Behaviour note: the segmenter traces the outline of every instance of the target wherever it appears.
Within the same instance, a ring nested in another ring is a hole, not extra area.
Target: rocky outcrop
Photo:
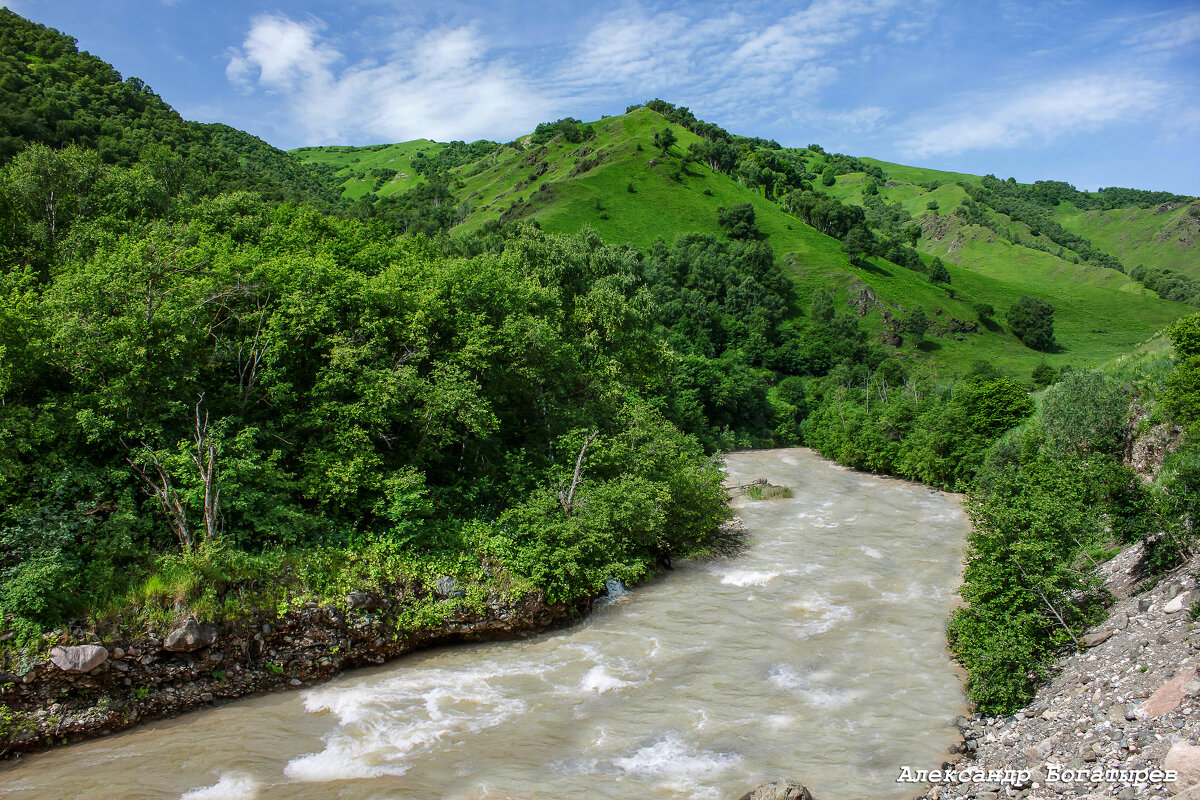
[[[393,587],[387,591],[351,593],[345,607],[308,604],[277,617],[273,615],[220,630],[191,618],[182,621],[163,639],[153,632],[134,639],[105,641],[108,646],[66,644],[52,648],[49,658],[18,674],[0,671],[0,755],[35,751],[128,728],[142,721],[174,716],[187,711],[255,693],[311,684],[354,666],[377,664],[417,649],[456,642],[524,637],[576,619],[590,608],[591,598],[570,605],[548,603],[538,591],[511,600],[494,593],[474,609],[458,596],[462,590],[451,582],[447,599],[410,587]],[[407,631],[400,621],[415,599],[433,603],[446,614],[441,624]]]

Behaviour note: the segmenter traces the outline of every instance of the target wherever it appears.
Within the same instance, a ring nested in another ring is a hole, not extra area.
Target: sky
[[[419,138],[508,141],[531,131],[537,123],[569,116],[589,121],[659,96],[735,133],[775,139],[788,147],[818,143],[828,150],[941,169],[1031,180],[1064,179],[1083,189],[1124,185],[1200,196],[1200,1],[1103,2],[1099,0],[813,0],[809,2],[648,2],[586,3],[534,0],[403,2],[396,0],[0,0],[0,5],[78,38],[79,46],[113,64],[123,75],[140,77],[186,118],[234,125],[285,149],[314,144],[370,144]]]

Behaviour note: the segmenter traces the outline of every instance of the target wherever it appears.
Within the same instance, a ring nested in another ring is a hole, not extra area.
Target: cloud
[[[282,14],[256,16],[241,46],[229,54],[226,77],[244,91],[279,96],[292,120],[311,141],[334,141],[366,137],[392,141],[425,137],[448,139],[509,136],[521,132],[547,108],[547,101],[518,71],[499,59],[487,59],[488,45],[473,26],[435,30],[410,41],[399,42],[381,62],[365,61],[351,65],[335,47],[322,39],[324,26],[319,20],[298,21]]]
[[[817,0],[806,8],[780,18],[756,18],[747,11],[731,11],[707,17],[694,17],[675,10],[650,14],[635,5],[606,15],[580,44],[564,73],[573,77],[564,81],[563,90],[575,94],[647,98],[656,94],[694,97],[706,113],[735,114],[757,118],[793,118],[810,108],[805,100],[840,77],[840,65],[851,59],[844,46],[890,24],[897,10],[914,18],[899,22],[908,37],[925,25],[920,15],[895,0]],[[928,5],[927,0],[920,0],[911,6]]]
[[[1024,87],[1014,92],[984,95],[968,98],[942,113],[913,121],[908,126],[912,132],[897,145],[907,154],[920,158],[938,155],[951,155],[973,150],[1046,144],[1064,136],[1093,131],[1112,123],[1134,120],[1160,107],[1167,93],[1167,87],[1160,82],[1112,75],[1092,75]]]
[[[1140,50],[1160,51],[1175,50],[1193,45],[1200,40],[1200,12],[1193,12],[1182,17],[1158,24],[1141,31],[1125,40],[1125,44],[1130,45]]]

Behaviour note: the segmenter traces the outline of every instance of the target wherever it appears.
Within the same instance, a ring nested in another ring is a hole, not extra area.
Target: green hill
[[[481,159],[452,168],[446,175],[461,211],[454,234],[483,231],[494,225],[529,217],[546,231],[571,233],[592,227],[605,242],[647,248],[660,238],[669,243],[682,233],[725,234],[718,222],[719,210],[747,202],[754,210],[755,222],[796,286],[796,306],[804,309],[815,290],[833,289],[839,306],[853,308],[873,334],[895,342],[896,321],[920,306],[934,323],[925,341],[909,354],[958,375],[982,358],[1009,373],[1026,375],[1043,359],[1053,366],[1097,364],[1132,349],[1193,308],[1163,300],[1124,273],[1078,257],[1023,221],[973,202],[967,189],[979,193],[993,179],[845,157],[817,150],[776,150],[736,138],[743,155],[732,175],[688,157],[689,148],[704,145],[703,124],[681,125],[644,106],[618,116],[562,129],[571,135],[529,136],[496,148]],[[817,190],[847,205],[866,208],[867,223],[878,238],[895,237],[905,225],[918,225],[921,270],[936,256],[948,264],[950,285],[933,284],[925,272],[903,267],[876,255],[854,266],[838,238],[822,233],[789,213],[773,188],[752,185],[739,170],[748,157],[757,159],[762,170],[793,169]],[[409,156],[429,143],[418,141],[385,148],[325,148],[296,151],[306,161],[341,165],[345,196],[362,197],[368,186],[360,177],[382,159]],[[1023,345],[1003,323],[1004,311],[1024,294],[1052,304],[1059,351],[1042,354]],[[666,152],[654,145],[655,133],[670,128],[676,141]],[[829,168],[839,171],[832,186],[813,180]],[[377,194],[399,194],[409,186],[385,184]],[[992,305],[997,315],[982,320],[975,306]],[[959,211],[965,203],[976,208],[975,219]],[[1107,238],[1092,244],[1107,247]]]
[[[132,77],[125,79],[105,61],[77,48],[76,40],[54,29],[28,21],[8,9],[0,8],[0,165],[33,141],[58,148],[73,144],[96,151],[104,163],[125,167],[137,162],[148,149],[161,144],[187,161],[195,189],[205,194],[243,189],[254,191],[270,199],[312,200],[333,204],[338,200],[325,170],[305,164],[252,135],[226,125],[186,121],[142,80]]]

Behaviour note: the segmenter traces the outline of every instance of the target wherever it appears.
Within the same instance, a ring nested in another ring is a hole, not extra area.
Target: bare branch
[[[587,448],[600,432],[596,430],[589,435],[583,444],[578,456],[571,485],[566,493],[559,491],[560,503],[566,515],[570,516],[575,508],[574,497],[576,491],[583,478],[583,472],[584,460]]]

